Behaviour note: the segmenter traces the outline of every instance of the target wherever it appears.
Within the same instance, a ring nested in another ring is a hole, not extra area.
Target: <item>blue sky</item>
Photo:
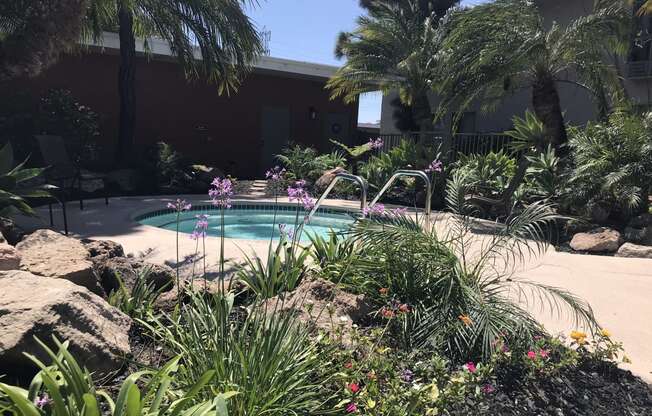
[[[334,45],[340,31],[352,30],[355,26],[355,18],[364,12],[358,7],[358,0],[332,0],[328,1],[306,0],[260,0],[258,6],[249,10],[248,14],[260,29],[264,27],[271,32],[270,52],[271,56],[334,65],[341,65],[343,61],[338,61],[334,56]],[[363,96],[360,101],[359,122],[374,122],[380,119],[380,109],[381,97],[380,92]],[[478,2],[473,0],[468,0],[464,3]]]

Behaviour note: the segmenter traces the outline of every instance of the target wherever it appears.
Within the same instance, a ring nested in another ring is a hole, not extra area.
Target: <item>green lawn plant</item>
[[[228,416],[226,400],[235,393],[213,390],[206,400],[198,400],[198,395],[204,395],[207,387],[215,377],[215,371],[209,370],[187,384],[177,384],[177,374],[182,368],[180,364],[180,357],[173,358],[158,370],[143,370],[128,375],[120,387],[115,401],[108,392],[97,388],[90,372],[81,367],[68,350],[68,342],[61,342],[53,338],[57,353],[40,340],[35,339],[51,362],[48,366],[33,355],[26,354],[40,370],[32,380],[27,390],[0,382],[0,413],[4,415],[21,416],[98,416],[102,415],[123,416]]]

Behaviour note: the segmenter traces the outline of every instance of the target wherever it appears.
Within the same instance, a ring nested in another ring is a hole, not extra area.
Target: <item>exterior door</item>
[[[290,112],[289,107],[264,106],[262,110],[261,135],[261,158],[260,175],[279,163],[274,156],[281,153],[282,149],[287,146],[290,138]]]

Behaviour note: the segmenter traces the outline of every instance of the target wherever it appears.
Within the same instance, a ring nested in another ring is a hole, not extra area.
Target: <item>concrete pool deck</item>
[[[552,247],[542,256],[527,263],[516,276],[568,290],[589,302],[602,326],[612,332],[614,339],[623,342],[626,352],[633,364],[623,365],[652,385],[652,260],[575,254],[556,252]],[[137,215],[165,208],[166,204],[180,198],[197,205],[210,203],[206,197],[199,195],[176,196],[124,197],[112,198],[107,207],[102,199],[85,201],[85,209],[81,212],[77,203],[73,201],[68,203],[68,223],[71,237],[113,240],[121,244],[127,253],[144,256],[148,261],[174,266],[176,259],[175,232],[140,224],[134,220]],[[251,255],[255,253],[265,256],[270,242],[261,240],[239,240],[225,239],[225,257],[233,262],[241,261],[244,253]],[[553,333],[566,333],[575,328],[567,317],[542,313],[539,306],[530,305],[531,312]],[[179,256],[186,271],[190,270],[196,250],[196,242],[182,234],[179,239]],[[49,228],[47,206],[36,210],[42,219],[20,218],[17,222],[26,229]],[[208,237],[206,241],[209,272],[215,270],[219,251],[219,238]],[[328,200],[324,207],[359,208],[359,203],[352,201]],[[236,201],[261,202],[273,202],[273,199],[257,197],[236,197]],[[63,229],[61,213],[57,208],[54,213],[55,229]],[[196,264],[199,271],[201,261]],[[279,201],[287,202],[286,198]]]

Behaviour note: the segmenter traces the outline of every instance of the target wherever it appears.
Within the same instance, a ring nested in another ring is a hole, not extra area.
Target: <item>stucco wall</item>
[[[253,73],[248,76],[238,92],[229,96],[220,96],[215,85],[209,85],[202,81],[187,82],[177,63],[139,57],[136,77],[137,99],[137,119],[136,138],[137,150],[161,140],[166,141],[194,161],[231,169],[240,177],[257,177],[266,167],[261,165],[261,114],[263,106],[282,106],[290,109],[291,141],[313,145],[323,150],[330,148],[323,125],[329,113],[345,114],[348,123],[348,131],[354,136],[357,124],[358,103],[347,105],[338,100],[330,101],[324,79],[300,79],[279,73]],[[119,109],[117,86],[118,57],[111,54],[88,53],[83,55],[67,57],[38,77],[30,80],[17,80],[0,85],[0,93],[5,100],[16,92],[27,94],[35,100],[44,95],[49,88],[68,88],[79,102],[89,106],[101,116],[101,143],[109,152],[114,149],[118,131]],[[310,106],[317,110],[317,119],[311,120],[309,116]]]

